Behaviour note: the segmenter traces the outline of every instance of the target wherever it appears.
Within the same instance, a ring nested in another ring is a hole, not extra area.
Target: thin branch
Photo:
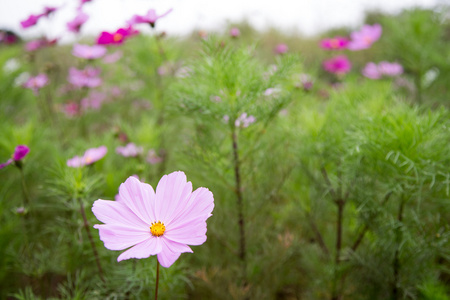
[[[321,167],[321,172],[325,180],[325,181],[329,188],[329,190],[334,201],[336,201],[338,198],[337,194],[328,176],[328,174],[324,166]]]

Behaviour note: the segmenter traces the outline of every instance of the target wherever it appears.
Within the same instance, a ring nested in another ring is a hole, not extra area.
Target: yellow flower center
[[[118,42],[122,40],[123,36],[123,35],[119,33],[115,33],[113,36],[113,38],[114,42]]]
[[[163,235],[165,231],[165,224],[160,221],[156,222],[153,222],[150,228],[151,234],[154,236],[158,237]]]

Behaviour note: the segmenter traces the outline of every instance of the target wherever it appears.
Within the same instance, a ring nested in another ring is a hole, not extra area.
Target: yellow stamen
[[[153,222],[150,228],[151,234],[154,236],[158,237],[163,235],[165,231],[165,224],[160,221],[156,222]]]
[[[113,38],[114,42],[118,42],[122,40],[123,36],[123,35],[119,33],[115,33],[113,36]]]

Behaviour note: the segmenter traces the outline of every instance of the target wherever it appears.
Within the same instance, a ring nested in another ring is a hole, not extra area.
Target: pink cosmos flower
[[[35,15],[31,14],[26,20],[20,22],[21,25],[23,29],[36,25],[39,20],[44,14]]]
[[[137,146],[133,143],[128,143],[126,146],[122,147],[120,147],[120,146],[116,148],[116,152],[121,155],[125,157],[135,157],[143,153],[143,147],[139,147]]]
[[[339,55],[323,62],[323,68],[327,71],[331,73],[338,74],[338,75],[348,73],[351,69],[351,63],[346,56],[342,55]]]
[[[385,61],[383,61],[378,64],[378,67],[381,73],[382,74],[386,76],[392,77],[400,75],[403,73],[403,66],[398,63],[392,63]]]
[[[57,38],[50,40],[44,37],[39,39],[30,41],[25,44],[25,50],[29,52],[35,51],[41,48],[52,46],[56,44],[58,40],[58,38]]]
[[[105,47],[99,45],[95,45],[91,46],[87,45],[75,44],[73,48],[72,54],[77,57],[88,59],[96,59],[101,57],[105,55],[107,51]]]
[[[143,16],[135,15],[128,21],[128,24],[132,26],[133,25],[138,24],[145,23],[149,24],[153,29],[155,25],[155,24],[158,19],[163,17],[170,13],[173,9],[170,9],[165,13],[161,15],[157,15],[155,10],[154,9],[150,9],[147,13],[147,14]]]
[[[148,152],[146,160],[149,163],[153,165],[154,164],[162,162],[162,158],[158,156],[155,150],[154,149],[150,149]]]
[[[118,44],[122,44],[125,40],[127,38],[131,36],[140,33],[136,30],[134,30],[131,26],[127,28],[119,28],[116,32],[112,33],[106,32],[101,32],[101,33],[97,40],[97,44],[103,45]]]
[[[55,7],[51,7],[45,6],[44,9],[44,11],[42,15],[46,16],[47,17],[51,15],[53,13],[59,8]]]
[[[256,121],[256,119],[253,115],[247,116],[247,113],[242,113],[235,121],[235,126],[238,127],[246,128],[247,127]]]
[[[105,94],[101,92],[92,91],[89,95],[89,96],[82,99],[81,102],[81,106],[83,110],[86,110],[91,109],[96,110],[100,109],[102,105],[106,100],[106,94]]]
[[[362,74],[366,77],[372,79],[377,79],[381,78],[382,75],[378,67],[375,63],[371,62],[368,62],[362,71]]]
[[[67,23],[67,27],[69,31],[76,33],[79,33],[82,25],[89,19],[89,16],[85,13],[80,10],[79,9],[78,13],[75,18],[71,21]]]
[[[117,51],[115,51],[115,52],[105,56],[103,59],[103,63],[110,64],[117,62],[122,56],[123,54],[123,52],[119,50]]]
[[[274,50],[276,54],[283,54],[287,53],[289,49],[287,45],[285,44],[278,44],[275,48]]]
[[[187,181],[186,176],[183,172],[179,171],[162,177],[157,186],[156,194],[151,185],[141,182],[133,177],[129,177],[119,188],[119,201],[98,200],[94,202],[92,210],[94,214],[103,224],[97,224],[93,227],[99,230],[100,239],[104,242],[105,247],[110,250],[127,250],[118,256],[118,261],[134,258],[140,259],[156,255],[159,262],[163,267],[170,267],[179,257],[184,252],[193,252],[188,245],[202,245],[206,240],[207,225],[206,221],[211,215],[214,205],[213,195],[207,188],[201,187],[192,192],[192,183]]]
[[[380,38],[382,33],[382,28],[380,24],[376,24],[372,25],[365,25],[358,31],[353,32],[351,35],[351,41],[348,45],[348,49],[354,51],[366,49],[370,48],[372,44]]]
[[[72,66],[69,70],[69,74],[68,81],[73,85],[77,87],[87,87],[92,88],[100,86],[102,83],[102,79],[98,77],[101,71],[100,69],[91,67],[87,67],[83,70],[79,70],[73,67]]]
[[[328,38],[321,40],[320,44],[321,48],[326,49],[334,50],[345,49],[347,46],[349,42],[350,41],[346,38],[342,37],[337,36],[339,37],[329,38]]]
[[[4,163],[0,164],[0,169],[1,169],[9,165],[14,162],[19,162],[26,157],[29,152],[29,148],[25,145],[18,145],[16,147],[11,159],[10,159]]]
[[[39,89],[47,85],[48,83],[48,78],[46,74],[42,73],[34,77],[29,78],[27,82],[24,85],[25,88],[28,88],[32,90],[35,95],[38,95],[39,91]]]
[[[67,166],[76,168],[79,167],[92,164],[97,161],[101,159],[106,155],[107,151],[107,147],[105,146],[101,146],[97,148],[91,148],[86,151],[82,157],[76,156],[68,160],[67,161]]]
[[[79,113],[80,115],[80,107],[77,102],[72,101],[63,105],[62,110],[63,114],[64,112],[66,116],[70,118],[78,115]]]
[[[231,28],[229,33],[231,37],[232,37],[236,38],[240,36],[240,30],[238,28],[234,27],[232,28]]]

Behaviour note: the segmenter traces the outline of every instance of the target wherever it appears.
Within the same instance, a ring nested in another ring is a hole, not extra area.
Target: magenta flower
[[[287,45],[285,44],[278,44],[275,48],[274,50],[276,54],[283,54],[287,53],[289,49]]]
[[[148,152],[146,160],[149,163],[153,165],[154,164],[156,164],[162,162],[162,158],[161,157],[157,155],[156,151],[154,149],[150,149]]]
[[[39,20],[43,15],[44,14],[35,15],[31,14],[26,20],[20,22],[21,25],[23,29],[36,25]]]
[[[229,33],[231,37],[232,37],[236,38],[240,36],[240,30],[238,28],[234,27],[232,28],[231,28]]]
[[[35,51],[41,48],[43,48],[53,44],[56,43],[56,39],[51,41],[49,41],[46,39],[44,38],[39,39],[30,41],[25,44],[25,50],[29,52]]]
[[[80,113],[80,107],[77,102],[72,101],[63,105],[62,110],[66,116],[70,118],[76,116]]]
[[[67,166],[76,168],[79,167],[92,164],[97,161],[101,159],[106,155],[107,151],[107,147],[105,146],[101,146],[97,148],[91,148],[86,151],[82,157],[76,156],[68,160],[67,161]]]
[[[382,74],[386,76],[392,77],[397,76],[403,74],[403,66],[398,63],[392,63],[385,61],[383,61],[378,64],[378,67],[381,73]]]
[[[338,75],[348,73],[351,69],[351,63],[346,56],[342,55],[339,55],[323,62],[323,68],[327,71],[331,73],[338,74]]]
[[[99,45],[95,45],[91,46],[87,45],[75,44],[73,48],[72,54],[77,57],[83,58],[86,59],[96,59],[102,57],[106,54],[107,51],[105,47]]]
[[[47,17],[53,13],[59,8],[55,7],[50,7],[46,6],[44,7],[44,11],[43,15]]]
[[[364,68],[362,71],[362,74],[366,77],[372,79],[380,79],[382,75],[378,67],[375,63],[371,62],[369,62]]]
[[[94,228],[99,229],[100,238],[108,250],[127,250],[118,256],[118,261],[134,258],[147,258],[152,255],[156,255],[160,264],[164,267],[170,267],[179,257],[182,253],[193,252],[188,245],[202,245],[206,240],[207,225],[206,221],[211,215],[214,205],[213,195],[207,188],[201,187],[192,192],[192,183],[187,181],[186,176],[183,172],[179,171],[162,177],[157,186],[156,193],[150,185],[141,182],[133,177],[129,177],[119,188],[119,201],[98,200],[94,202],[92,210],[94,214],[103,224],[94,225]]]
[[[346,38],[342,37],[337,36],[339,37],[329,38],[328,38],[321,40],[320,44],[321,48],[326,49],[337,50],[342,49],[346,49],[349,42],[350,41]]]
[[[145,23],[149,24],[152,28],[154,28],[156,21],[170,13],[173,9],[170,9],[165,13],[161,15],[157,15],[155,10],[154,9],[150,9],[145,16],[134,15],[128,22],[129,25],[133,25],[138,24]]]
[[[14,162],[20,163],[19,162],[26,157],[29,152],[29,148],[25,145],[18,145],[16,147],[11,159],[10,159],[4,163],[0,164],[0,169],[1,169],[9,165]]]
[[[102,83],[102,78],[98,77],[101,71],[100,69],[91,67],[87,67],[83,70],[79,70],[73,67],[72,66],[69,70],[69,74],[68,81],[73,85],[77,87],[87,87],[92,88],[100,86]]]
[[[143,153],[143,147],[139,147],[137,146],[133,143],[128,143],[126,146],[122,147],[120,146],[116,148],[116,152],[121,155],[125,157],[135,157]]]
[[[347,48],[353,51],[361,50],[370,48],[372,44],[380,38],[382,33],[382,28],[380,24],[375,24],[373,25],[365,25],[358,31],[353,32],[351,35],[351,40]]]
[[[113,33],[105,32],[106,31],[102,32],[101,33],[97,40],[97,44],[103,45],[118,44],[122,44],[125,40],[127,38],[138,33],[138,31],[133,29],[131,26],[127,28],[121,28],[117,30],[117,31]]]
[[[32,90],[35,95],[38,95],[39,91],[39,89],[47,85],[48,83],[48,78],[46,74],[42,73],[34,77],[29,78],[27,82],[24,85],[25,88],[28,88]]]
[[[67,23],[67,27],[69,31],[76,33],[79,33],[82,25],[89,19],[89,16],[85,13],[80,10],[79,9],[78,13],[75,18],[71,21]]]
[[[242,113],[235,121],[235,126],[238,127],[246,128],[247,127],[256,121],[256,119],[253,115],[247,116],[247,113]]]

